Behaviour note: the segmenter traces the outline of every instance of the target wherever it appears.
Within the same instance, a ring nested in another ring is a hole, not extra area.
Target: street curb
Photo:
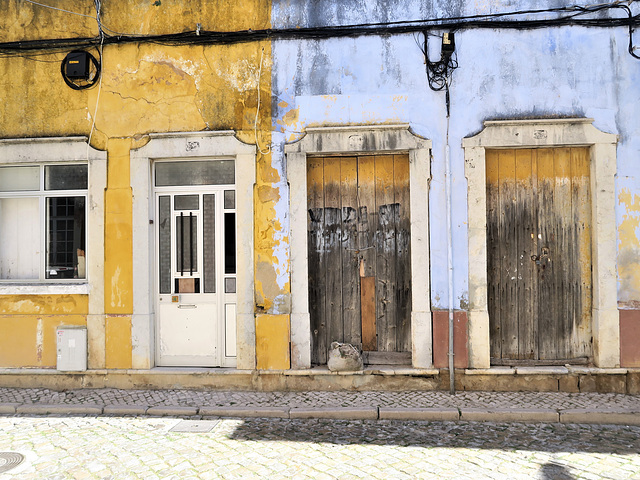
[[[640,412],[631,412],[627,410],[604,410],[582,409],[566,409],[559,412],[561,423],[567,423],[610,424],[625,425],[640,426]]]
[[[198,414],[198,407],[176,406],[156,406],[154,407],[149,407],[146,411],[146,415],[159,416],[194,416]]]
[[[560,418],[558,412],[552,409],[520,409],[498,408],[482,409],[484,408],[466,408],[462,407],[460,410],[460,421],[498,422],[550,423],[558,423]]]
[[[289,418],[294,419],[324,418],[331,419],[360,420],[378,420],[378,407],[330,407],[328,408],[291,408],[289,412]]]
[[[126,405],[106,405],[103,410],[103,414],[122,415],[145,415],[149,407],[148,406]]]
[[[103,413],[104,406],[95,404],[73,404],[24,404],[16,407],[16,414],[82,414],[99,415]]]
[[[223,407],[203,406],[199,408],[199,414],[203,416],[228,417],[251,418],[261,417],[268,418],[289,418],[289,408],[283,407],[257,407]]]
[[[379,407],[379,419],[402,420],[444,421],[458,421],[460,418],[460,411],[456,408],[407,408]]]
[[[403,420],[447,422],[545,423],[619,425],[640,426],[640,409],[605,409],[583,408],[556,410],[552,409],[512,408],[465,408],[375,407],[259,407],[237,406],[202,406],[198,407],[178,406],[159,406],[149,407],[145,405],[121,404],[104,405],[96,404],[27,404],[7,402],[0,404],[0,415],[44,415],[49,414],[72,415],[103,415],[172,416],[179,417],[200,416],[209,417],[308,419],[375,420]]]
[[[0,403],[0,414],[15,414],[16,412],[16,408],[22,404],[19,403]]]

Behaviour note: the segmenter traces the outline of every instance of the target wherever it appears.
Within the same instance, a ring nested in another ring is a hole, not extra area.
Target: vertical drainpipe
[[[450,380],[450,394],[455,395],[454,352],[454,322],[453,299],[453,276],[452,243],[452,204],[451,167],[449,137],[450,115],[450,100],[448,82],[446,85],[446,108],[447,112],[446,121],[445,169],[446,216],[447,246],[448,287],[448,304],[449,326],[448,330],[449,338],[449,348],[448,353]]]

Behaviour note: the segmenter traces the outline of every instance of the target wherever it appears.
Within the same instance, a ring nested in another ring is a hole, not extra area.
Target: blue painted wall
[[[640,267],[640,242],[627,241],[629,228],[640,235],[640,181],[640,61],[627,53],[629,36],[627,28],[591,28],[574,26],[545,28],[536,30],[462,29],[456,32],[456,50],[459,68],[453,73],[449,135],[453,180],[453,212],[454,308],[466,309],[468,294],[468,267],[467,240],[467,189],[461,140],[482,130],[484,120],[553,117],[591,117],[599,130],[619,135],[617,175],[617,199],[629,194],[632,203],[618,202],[615,214],[624,231],[619,242],[619,301],[626,302],[640,301],[640,276],[629,272]],[[419,45],[424,40],[421,33],[318,40],[274,41],[272,82],[274,126],[278,143],[298,140],[307,126],[396,123],[409,123],[415,133],[433,141],[432,177],[430,194],[432,305],[435,309],[448,307],[447,254],[445,203],[445,150],[447,126],[444,92],[433,92],[428,86],[423,55]],[[566,1],[449,1],[443,7],[429,1],[403,0],[370,2],[365,0],[296,2],[288,0],[274,0],[272,18],[273,28],[338,25],[470,15],[562,6]],[[640,45],[640,32],[635,42]]]

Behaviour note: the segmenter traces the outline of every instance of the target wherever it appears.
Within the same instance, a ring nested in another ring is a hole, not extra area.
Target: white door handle
[[[181,309],[185,308],[188,309],[197,308],[197,305],[193,304],[182,304],[177,307]]]

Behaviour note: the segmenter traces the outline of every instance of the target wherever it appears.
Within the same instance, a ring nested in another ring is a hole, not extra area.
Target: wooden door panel
[[[327,327],[325,321],[325,287],[326,257],[320,254],[324,249],[324,163],[322,158],[310,158],[307,165],[308,225],[308,269],[316,274],[309,276],[309,309],[312,313],[311,318],[312,363],[325,364],[327,360],[328,345],[326,341],[327,337]]]
[[[586,148],[487,150],[487,207],[488,303],[490,319],[491,357],[500,360],[551,360],[576,358],[591,355],[591,274],[589,168],[589,154]]]
[[[396,345],[395,350],[399,352],[411,352],[411,276],[410,253],[410,222],[409,207],[410,203],[409,190],[409,164],[407,155],[394,155],[394,180],[395,202],[398,206],[397,215],[395,220],[396,236],[396,274],[397,284],[395,289],[397,300],[396,304],[398,321],[397,326]]]
[[[313,363],[326,363],[326,350],[332,341],[348,342],[373,350],[394,352],[411,350],[410,321],[410,265],[409,168],[408,155],[368,155],[356,157],[315,157],[308,160],[308,222],[309,302],[311,317]]]

